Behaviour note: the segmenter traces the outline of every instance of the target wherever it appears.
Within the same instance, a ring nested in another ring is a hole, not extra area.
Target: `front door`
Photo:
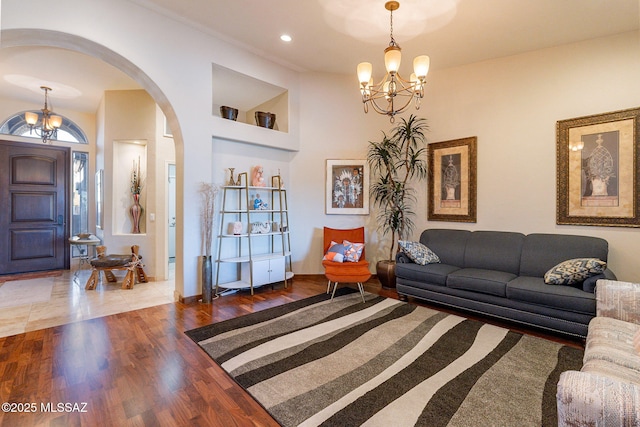
[[[0,275],[6,274],[63,269],[69,269],[68,218],[69,209],[67,201],[70,171],[69,167],[70,150],[66,148],[5,141],[0,141]]]

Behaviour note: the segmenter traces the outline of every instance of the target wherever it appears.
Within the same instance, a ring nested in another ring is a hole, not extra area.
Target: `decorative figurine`
[[[260,197],[260,194],[256,194],[255,198],[253,202],[253,209],[256,210],[264,210],[268,209],[268,203],[264,202],[263,201]]]
[[[271,230],[271,226],[270,221],[257,221],[252,223],[251,224],[251,233],[254,234],[262,234],[269,233]]]
[[[234,179],[234,172],[235,168],[228,168],[230,172],[230,178],[227,185],[232,186],[233,186],[237,185],[235,180]]]
[[[264,187],[265,185],[263,174],[263,167],[261,166],[255,166],[253,170],[252,181],[252,186],[257,187]]]

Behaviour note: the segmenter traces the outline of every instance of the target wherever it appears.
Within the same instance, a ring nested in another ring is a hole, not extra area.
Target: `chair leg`
[[[133,289],[135,280],[134,272],[132,269],[128,269],[122,284],[122,289]]]
[[[361,282],[358,282],[357,284],[361,294],[363,302],[364,303],[366,302],[365,299],[363,285]]]
[[[93,269],[90,277],[87,281],[86,283],[85,290],[94,290],[99,280],[99,271],[95,269]]]
[[[328,282],[327,289],[326,293],[329,294],[331,285],[331,281],[329,280]]]
[[[337,288],[338,282],[334,282],[333,291],[332,290],[331,300],[333,300],[335,293]]]

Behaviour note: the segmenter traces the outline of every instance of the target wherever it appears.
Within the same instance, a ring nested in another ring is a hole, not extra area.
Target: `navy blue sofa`
[[[544,283],[544,274],[560,262],[575,258],[597,258],[606,262],[608,254],[608,244],[606,240],[594,237],[553,234],[525,234],[513,232],[429,229],[422,232],[419,241],[436,253],[440,259],[440,263],[424,265],[415,264],[407,255],[401,252],[397,255],[396,274],[397,292],[402,296],[416,298],[574,336],[586,337],[588,322],[595,316],[595,282],[600,278],[615,280],[615,275],[608,269],[601,275],[592,277],[577,285],[549,285]]]

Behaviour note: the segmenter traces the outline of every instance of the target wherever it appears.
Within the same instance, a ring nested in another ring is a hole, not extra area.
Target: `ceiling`
[[[412,58],[425,53],[431,57],[431,69],[441,69],[640,29],[640,0],[402,0],[400,8],[393,14],[394,38],[403,49],[404,59],[400,72],[408,75]],[[383,51],[389,42],[389,13],[384,7],[385,0],[272,0],[266,1],[244,0],[128,0],[171,17],[298,71],[308,71],[351,74],[355,77],[356,64],[363,61],[373,62],[374,77],[381,78],[383,73]],[[0,49],[1,78],[0,96],[41,104],[43,96],[38,86],[48,83],[54,90],[51,94],[52,106],[94,113],[104,90],[139,88],[135,82],[116,69],[96,59],[60,49],[34,47]],[[294,39],[288,43],[282,42],[279,38],[285,32]]]

